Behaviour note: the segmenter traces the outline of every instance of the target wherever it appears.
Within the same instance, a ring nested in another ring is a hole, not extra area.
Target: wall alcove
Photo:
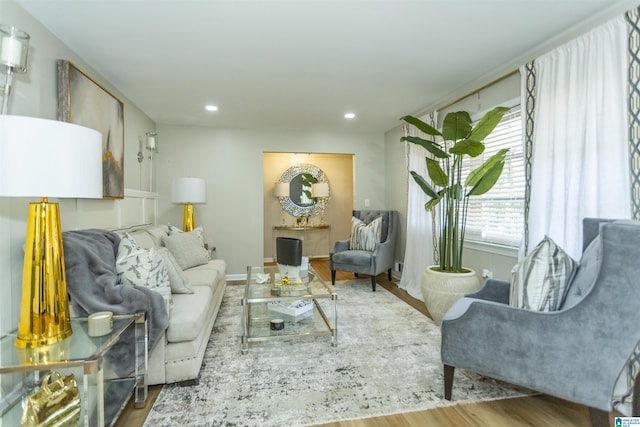
[[[321,222],[330,225],[330,231],[326,233],[300,233],[300,238],[303,238],[303,250],[311,256],[327,256],[336,240],[348,239],[350,234],[350,219],[354,204],[354,154],[314,153],[310,154],[271,152],[263,154],[264,228],[264,257],[268,262],[275,257],[273,244],[275,233],[274,227],[281,226],[284,217],[284,225],[291,226],[295,224],[297,216],[302,215],[306,210],[296,206],[290,206],[290,210],[294,215],[284,211],[279,199],[274,196],[275,183],[282,179],[289,180],[303,172],[320,173],[308,168],[315,167],[321,172],[319,176],[321,182],[328,181],[330,189],[330,199],[321,201],[326,204],[321,216],[322,209],[314,209],[308,220],[309,224],[320,225]]]

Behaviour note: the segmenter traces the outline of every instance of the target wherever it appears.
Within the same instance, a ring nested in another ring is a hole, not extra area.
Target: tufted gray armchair
[[[335,285],[336,271],[347,271],[357,274],[366,274],[371,276],[372,291],[376,291],[376,284],[375,277],[379,274],[386,271],[390,280],[395,258],[395,244],[397,232],[398,211],[384,210],[365,211],[353,210],[353,216],[360,219],[367,224],[381,216],[382,220],[381,242],[375,246],[374,251],[354,250],[349,249],[349,240],[337,241],[333,251],[330,255],[330,264],[332,283]]]
[[[530,311],[509,306],[509,283],[490,279],[481,290],[457,301],[446,314],[442,323],[442,342],[441,353],[445,377],[445,399],[451,399],[455,367],[471,371],[588,406],[593,425],[609,425],[607,413],[615,409],[638,416],[638,363],[640,359],[640,330],[637,325],[640,305],[640,222],[585,219],[583,223],[583,255],[560,310],[552,312]],[[619,397],[633,390],[633,399],[629,398],[626,407],[619,406]]]

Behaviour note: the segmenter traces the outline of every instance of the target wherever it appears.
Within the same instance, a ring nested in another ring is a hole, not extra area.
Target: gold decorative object
[[[62,240],[59,216],[59,207],[57,203],[49,203],[46,197],[38,203],[30,203],[28,212],[25,254],[25,261],[23,272],[23,291],[20,310],[20,318],[16,343],[17,348],[31,348],[54,343],[71,335],[70,314],[67,300],[66,281]]]
[[[193,205],[190,203],[186,203],[184,206],[183,229],[186,232],[192,231],[194,228],[194,212]]]
[[[76,426],[80,418],[80,413],[81,407],[79,390],[74,375],[70,374],[63,378],[58,372],[52,371],[44,378],[40,389],[28,397],[20,423],[20,427],[63,426]]]

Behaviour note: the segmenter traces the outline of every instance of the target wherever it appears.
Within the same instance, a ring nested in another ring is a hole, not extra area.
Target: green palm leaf
[[[408,123],[414,126],[424,133],[435,136],[442,136],[442,134],[436,129],[426,123],[415,117],[408,115],[401,118],[401,119]]]
[[[463,111],[461,112],[452,112],[447,114],[444,118],[442,135],[445,140],[450,141],[455,141],[466,138],[470,133],[472,129],[471,120],[469,114]]]
[[[427,140],[417,137],[409,136],[401,137],[401,141],[407,141],[421,146],[429,152],[435,156],[439,158],[446,158],[450,156],[447,153],[441,149],[439,145],[434,141]]]

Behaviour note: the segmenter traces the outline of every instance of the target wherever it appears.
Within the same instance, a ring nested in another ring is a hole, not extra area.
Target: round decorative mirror
[[[278,181],[289,183],[290,192],[288,197],[281,197],[280,202],[284,211],[295,217],[306,216],[308,217],[320,214],[325,210],[329,197],[313,197],[312,192],[312,185],[319,183],[326,183],[328,187],[328,181],[323,171],[319,168],[310,164],[299,164],[291,167],[284,172]]]

